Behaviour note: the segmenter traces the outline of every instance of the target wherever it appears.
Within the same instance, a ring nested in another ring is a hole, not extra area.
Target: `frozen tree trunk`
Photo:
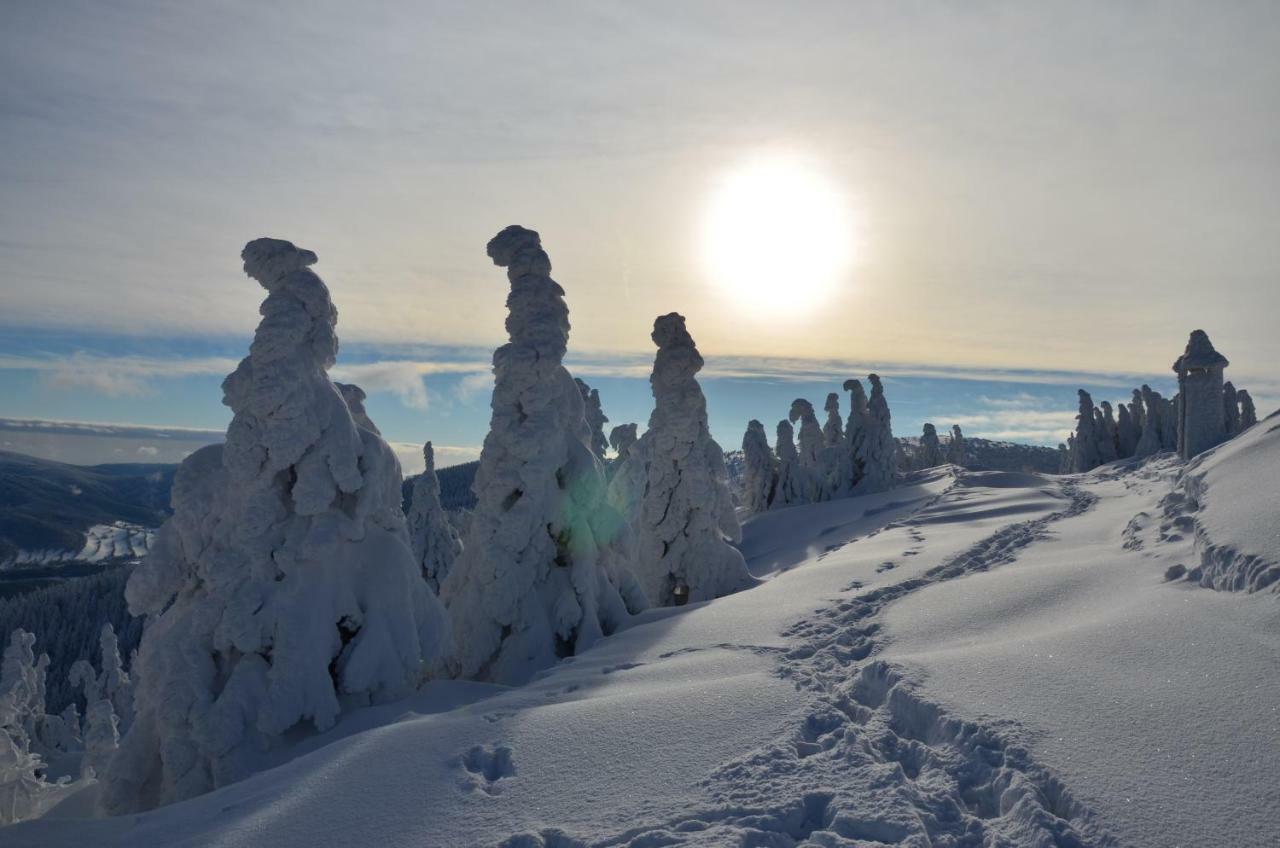
[[[761,422],[753,419],[749,423],[742,444],[745,466],[743,487],[744,491],[744,505],[748,513],[753,514],[767,511],[773,502],[778,482],[778,463],[767,442],[767,437]]]
[[[1224,427],[1226,436],[1232,436],[1240,432],[1240,420],[1241,416],[1238,392],[1230,381],[1226,381],[1223,386]]]
[[[590,448],[603,463],[610,445],[602,427],[609,420],[603,412],[598,390],[590,388],[582,379],[574,378],[584,403],[584,417],[590,432]]]
[[[867,377],[872,386],[868,404],[866,435],[862,444],[861,461],[863,476],[858,485],[856,494],[865,494],[886,491],[893,487],[897,465],[897,445],[892,433],[890,410],[885,397],[882,383],[878,375],[872,374]]]
[[[649,600],[658,606],[708,600],[754,585],[741,553],[728,542],[740,540],[741,532],[729,492],[723,451],[709,433],[705,399],[695,376],[704,363],[681,315],[672,313],[656,318],[652,338],[658,348],[650,381],[655,403],[648,430],[641,440],[647,464],[647,483],[639,514],[637,575]]]
[[[125,592],[133,614],[150,616],[135,662],[134,719],[108,769],[101,803],[109,813],[136,811],[194,796],[239,779],[287,732],[308,723],[321,730],[331,727],[343,706],[402,697],[444,664],[448,636],[441,607],[423,581],[409,545],[401,507],[401,473],[393,452],[371,428],[360,425],[327,372],[337,355],[336,312],[324,282],[308,269],[316,255],[284,241],[259,238],[242,252],[245,271],[268,291],[249,354],[223,383],[224,401],[234,412],[225,443],[201,449],[183,461],[173,484],[173,517],[161,528],[151,552],[130,578]]]
[[[848,378],[843,384],[843,388],[850,393],[850,410],[846,426],[846,446],[847,463],[841,467],[844,472],[840,495],[850,495],[865,476],[866,448],[866,440],[870,425],[870,419],[867,397],[860,381]]]
[[[967,460],[967,450],[965,441],[960,425],[953,425],[951,437],[947,451],[947,462],[960,467],[965,467]]]
[[[803,489],[804,502],[813,503],[825,500],[824,484],[826,476],[822,453],[824,442],[823,432],[811,403],[804,399],[794,399],[790,408],[788,417],[792,424],[799,422],[800,428],[797,437],[800,485]]]
[[[935,426],[931,423],[924,423],[916,465],[921,469],[932,468],[943,464],[943,454],[941,444]]]
[[[436,472],[432,442],[427,441],[423,449],[425,470],[413,480],[410,510],[406,520],[411,546],[425,580],[433,592],[438,593],[440,586],[462,551],[462,544],[441,503],[439,482]]]
[[[1238,395],[1241,409],[1240,420],[1240,430],[1243,431],[1251,427],[1258,422],[1254,402],[1247,390],[1239,390]]]
[[[804,483],[803,471],[800,467],[800,460],[794,440],[794,433],[791,423],[784,419],[777,424],[775,448],[778,461],[778,480],[773,504],[774,508],[808,503],[806,496],[807,488]]]
[[[591,447],[582,394],[563,364],[570,327],[563,289],[550,276],[551,264],[536,232],[511,225],[488,242],[488,255],[499,267],[506,267],[510,287],[506,325],[510,341],[496,350],[493,358],[495,379],[490,429],[485,439],[474,485],[477,500],[463,552],[440,589],[451,615],[462,676],[518,684],[559,659],[584,650],[627,617],[626,604],[601,562],[597,523],[604,498],[604,469]]]
[[[1161,414],[1163,406],[1163,399],[1146,384],[1141,387],[1140,394],[1145,410],[1142,418],[1143,424],[1140,438],[1133,454],[1140,459],[1159,453],[1163,449],[1161,434],[1162,430],[1161,421]]]

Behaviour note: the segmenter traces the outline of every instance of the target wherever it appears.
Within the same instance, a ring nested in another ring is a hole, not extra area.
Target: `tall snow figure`
[[[1231,381],[1226,381],[1223,388],[1224,422],[1225,433],[1229,436],[1237,434],[1240,430],[1240,420],[1241,416],[1239,400],[1239,394]]]
[[[754,419],[749,422],[742,444],[745,468],[743,485],[744,495],[744,505],[748,513],[753,514],[768,510],[774,498],[778,480],[778,463],[769,447],[763,425]]]
[[[892,488],[897,467],[897,445],[892,433],[890,411],[885,397],[882,383],[878,375],[871,374],[867,376],[872,388],[868,402],[867,430],[862,447],[862,465],[864,475],[858,485],[857,494],[865,494],[886,491]]]
[[[947,463],[962,467],[966,464],[967,448],[963,434],[960,425],[953,425],[952,429],[951,438],[948,444],[946,458]]]
[[[306,721],[323,730],[333,725],[342,705],[401,697],[441,664],[447,637],[442,608],[421,578],[410,548],[401,510],[399,465],[387,444],[369,428],[358,426],[327,370],[336,360],[336,312],[322,279],[307,268],[317,256],[286,241],[259,238],[243,250],[244,270],[268,291],[249,354],[223,383],[224,401],[234,412],[225,443],[206,447],[185,459],[176,476],[172,494],[173,517],[160,529],[154,547],[126,584],[131,612],[150,617],[134,666],[134,721],[108,768],[102,803],[109,813],[135,811],[191,797],[246,776],[260,752]]]
[[[943,455],[940,441],[937,434],[935,425],[931,423],[924,423],[920,443],[919,454],[916,464],[921,469],[933,468],[943,463]]]
[[[850,494],[865,474],[865,444],[870,425],[870,417],[867,397],[861,383],[856,379],[848,379],[843,384],[843,388],[850,393],[850,409],[845,431],[848,461],[844,466],[844,476],[840,494],[845,495]]]
[[[599,543],[594,526],[604,494],[604,469],[592,450],[581,391],[563,365],[570,327],[563,289],[550,276],[551,264],[536,232],[511,225],[491,239],[486,250],[496,266],[506,267],[511,288],[507,300],[509,342],[495,350],[491,422],[473,486],[477,499],[463,551],[440,590],[452,617],[461,675],[504,683],[524,682],[535,672],[586,648],[626,616],[625,604],[599,563]]]
[[[706,600],[734,592],[753,584],[741,553],[728,542],[739,540],[741,532],[731,500],[722,450],[709,433],[705,398],[695,376],[704,364],[681,315],[672,313],[656,318],[652,338],[658,348],[650,380],[655,403],[648,430],[641,441],[648,458],[647,485],[639,515],[637,576],[652,604],[667,605]]]
[[[783,507],[808,503],[799,456],[795,445],[793,428],[789,420],[783,419],[777,424],[775,448],[777,459],[777,482],[772,503],[773,507]]]
[[[609,420],[603,411],[598,390],[590,388],[582,379],[574,378],[584,402],[584,416],[590,432],[590,447],[599,459],[604,460],[610,445],[605,435],[603,426]]]
[[[407,527],[413,552],[420,565],[423,577],[434,592],[438,592],[441,583],[446,577],[462,550],[462,544],[441,503],[439,481],[436,473],[432,443],[428,440],[423,447],[425,466],[423,473],[414,478],[410,508],[407,518]]]
[[[1241,409],[1239,426],[1242,432],[1257,423],[1256,408],[1253,400],[1248,391],[1243,389],[1238,391],[1238,396]]]
[[[1103,461],[1100,453],[1101,435],[1101,427],[1098,422],[1093,401],[1090,394],[1086,390],[1078,389],[1079,402],[1074,445],[1075,449],[1072,471],[1078,473],[1086,472],[1100,465]]]
[[[1195,330],[1191,334],[1184,353],[1173,363],[1173,369],[1178,375],[1180,403],[1177,410],[1178,420],[1178,452],[1185,459],[1189,459],[1217,445],[1227,437],[1223,398],[1223,372],[1229,361],[1215,350],[1204,330]]]
[[[797,398],[792,403],[787,417],[793,425],[799,421],[800,427],[797,437],[800,478],[804,493],[804,502],[819,502],[826,499],[824,493],[825,473],[822,462],[822,453],[824,442],[824,434],[811,403],[805,399]]]

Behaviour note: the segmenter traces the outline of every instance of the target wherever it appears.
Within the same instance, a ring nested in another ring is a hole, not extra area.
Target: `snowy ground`
[[[304,740],[273,768],[212,794],[148,814],[110,820],[76,820],[91,805],[93,788],[69,799],[44,819],[0,831],[3,846],[407,846],[752,845],[1274,845],[1280,842],[1280,600],[1273,591],[1214,591],[1200,586],[1256,588],[1280,559],[1276,505],[1280,498],[1280,419],[1271,418],[1186,471],[1168,457],[1067,479],[1006,472],[928,472],[885,495],[783,510],[749,522],[743,549],[763,586],[701,606],[651,613],[635,626],[520,688],[437,682],[407,702],[354,712],[329,734]],[[1223,548],[1245,581],[1203,579]]]

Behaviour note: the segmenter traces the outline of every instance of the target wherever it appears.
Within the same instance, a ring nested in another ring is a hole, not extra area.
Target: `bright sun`
[[[729,173],[714,193],[706,213],[703,247],[709,273],[740,307],[755,314],[769,315],[805,313],[822,306],[848,270],[854,254],[853,223],[844,197],[822,173],[798,157],[775,154],[749,160]]]

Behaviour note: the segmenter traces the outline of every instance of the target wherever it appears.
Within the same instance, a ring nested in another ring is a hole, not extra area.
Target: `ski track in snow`
[[[1068,505],[1052,514],[1005,526],[918,577],[841,600],[790,627],[784,633],[795,645],[779,651],[778,674],[816,697],[801,726],[748,754],[718,767],[704,783],[716,805],[687,811],[658,824],[646,824],[611,837],[585,842],[556,829],[514,836],[502,843],[505,848],[584,848],[588,845],[636,848],[682,845],[767,846],[821,845],[996,846],[1108,846],[1116,843],[1050,771],[1036,764],[1010,728],[987,726],[953,716],[923,698],[901,668],[873,658],[884,644],[876,618],[889,603],[921,588],[1014,561],[1021,550],[1050,535],[1051,524],[1087,512],[1098,499],[1066,480],[1058,486]],[[881,529],[905,529],[911,545],[902,556],[917,554],[924,542],[929,510],[945,493],[927,502],[911,517]],[[863,584],[854,582],[847,591],[860,592]]]

